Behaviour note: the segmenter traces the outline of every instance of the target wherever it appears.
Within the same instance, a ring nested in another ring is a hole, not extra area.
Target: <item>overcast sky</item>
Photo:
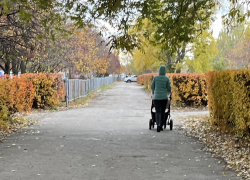
[[[216,17],[216,19],[213,23],[212,27],[211,27],[213,31],[213,35],[215,39],[216,38],[217,40],[220,31],[222,28],[222,21],[221,14],[218,14]]]

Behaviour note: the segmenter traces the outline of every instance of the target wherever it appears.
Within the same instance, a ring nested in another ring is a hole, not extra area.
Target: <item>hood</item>
[[[163,65],[161,65],[159,69],[159,75],[165,75],[166,73],[166,67]]]

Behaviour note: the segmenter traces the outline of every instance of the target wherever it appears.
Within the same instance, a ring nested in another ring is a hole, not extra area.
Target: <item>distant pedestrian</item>
[[[159,132],[164,129],[162,128],[164,120],[165,120],[165,111],[168,99],[168,96],[171,92],[171,85],[169,77],[166,76],[166,68],[163,64],[159,69],[159,75],[155,76],[151,84],[151,87],[153,98],[154,103],[156,111],[155,116],[157,127],[157,132]]]

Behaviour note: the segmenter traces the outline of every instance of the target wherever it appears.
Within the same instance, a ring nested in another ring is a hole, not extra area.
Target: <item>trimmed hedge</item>
[[[206,84],[205,75],[203,74],[194,74],[174,73],[165,74],[170,78],[172,89],[172,103],[179,105],[184,105],[188,106],[193,105],[207,105],[207,97]],[[137,77],[137,83],[143,85],[147,89],[151,90],[151,83],[153,79],[157,74],[155,73],[153,74],[147,74],[141,75]]]
[[[250,131],[250,70],[246,69],[239,70],[214,71],[206,73],[206,77],[208,85],[209,106],[209,110],[211,115],[211,119],[212,123],[218,125],[222,131],[230,131],[235,133],[239,136],[249,135]]]
[[[236,70],[214,71],[208,72],[204,74],[165,74],[170,78],[171,82],[173,97],[173,103],[177,104],[192,105],[190,104],[201,105],[206,105],[208,102],[211,123],[218,126],[221,131],[225,131],[234,133],[238,136],[250,136],[250,69],[242,69],[240,70]],[[145,88],[150,90],[150,87],[153,77],[158,74],[147,74],[138,76],[137,83],[145,86]]]
[[[22,74],[19,76],[13,76],[5,75],[0,76],[0,128],[3,128],[7,126],[6,122],[10,121],[10,115],[19,112],[26,112],[30,111],[32,107],[37,108],[41,108],[57,106],[61,98],[64,98],[65,92],[63,85],[62,78],[61,74],[43,73],[37,74]]]
[[[0,128],[3,128],[3,126],[6,122],[10,120],[10,115],[15,113],[18,112],[29,111],[32,107],[34,95],[34,91],[35,91],[33,87],[32,81],[28,81],[27,82],[25,78],[20,78],[16,76],[10,77],[9,75],[5,75],[0,77]]]
[[[33,78],[32,82],[35,89],[34,97],[33,102],[33,107],[35,108],[39,108],[52,107],[57,106],[61,98],[63,98],[65,95],[65,88],[62,86],[64,85],[62,81],[62,75],[60,74],[42,73],[38,73],[40,74],[32,74]]]

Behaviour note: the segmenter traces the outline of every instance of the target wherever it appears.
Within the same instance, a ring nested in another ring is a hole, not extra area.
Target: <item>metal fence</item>
[[[65,80],[66,96],[66,102],[67,108],[69,103],[69,102],[82,97],[86,96],[93,91],[98,89],[102,87],[102,86],[109,85],[115,82],[116,81],[118,81],[122,78],[118,77],[111,76],[109,77],[97,78],[93,78],[85,80],[77,79],[67,79]]]

